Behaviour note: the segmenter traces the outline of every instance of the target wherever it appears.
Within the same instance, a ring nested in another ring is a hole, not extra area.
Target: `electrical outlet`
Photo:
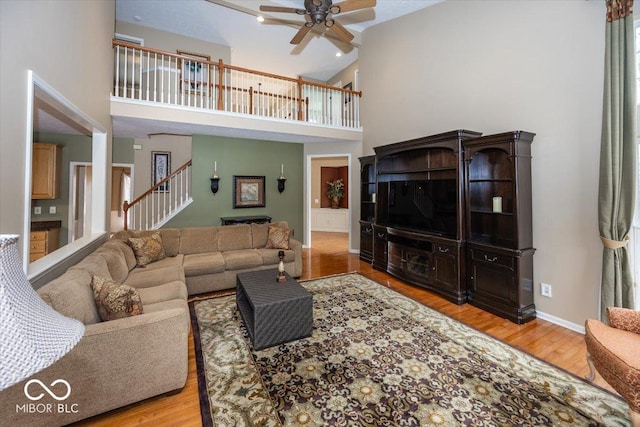
[[[34,206],[34,214],[36,215],[40,215],[41,213],[41,208],[40,206],[36,206],[35,208]]]
[[[56,206],[50,206],[49,209],[49,214],[55,214],[57,213],[57,209]]]
[[[540,284],[541,290],[541,295],[546,297],[551,298],[552,296],[552,287],[550,284],[542,283]]]

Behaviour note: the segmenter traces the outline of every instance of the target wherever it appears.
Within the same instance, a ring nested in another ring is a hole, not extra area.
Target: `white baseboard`
[[[537,311],[536,313],[538,318],[558,325],[579,333],[585,335],[585,329],[584,325],[576,324],[557,317],[543,312]]]

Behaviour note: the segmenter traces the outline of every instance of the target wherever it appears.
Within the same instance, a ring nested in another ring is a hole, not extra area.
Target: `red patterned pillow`
[[[289,240],[292,233],[292,230],[288,228],[270,225],[268,229],[268,239],[265,248],[272,249],[290,249]]]
[[[139,266],[145,266],[153,262],[158,261],[166,257],[161,238],[160,233],[154,233],[148,236],[138,237],[129,237],[129,244],[132,248],[137,262]]]
[[[93,276],[91,285],[93,290],[97,311],[102,321],[106,321],[143,314],[143,309],[141,299],[139,293],[136,289],[126,285],[116,283],[113,281],[100,276]]]
[[[608,307],[607,310],[610,326],[619,329],[635,333],[640,335],[640,311],[638,311],[631,309],[616,307]]]

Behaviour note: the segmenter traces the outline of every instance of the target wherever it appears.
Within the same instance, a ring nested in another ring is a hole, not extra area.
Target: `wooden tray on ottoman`
[[[237,274],[236,302],[255,350],[259,350],[298,339],[311,336],[313,327],[313,303],[312,294],[286,273],[287,282],[283,283],[277,283],[277,269],[269,269],[242,273]]]

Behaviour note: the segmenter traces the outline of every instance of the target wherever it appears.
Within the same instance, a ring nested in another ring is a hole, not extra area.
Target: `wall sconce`
[[[218,192],[219,188],[219,181],[220,179],[217,173],[217,161],[215,161],[214,164],[214,170],[213,174],[210,179],[211,183],[211,190],[214,195]]]
[[[278,189],[279,193],[282,193],[285,189],[285,185],[286,179],[283,173],[283,163],[281,166],[281,174],[279,178],[277,178],[278,184]]]

